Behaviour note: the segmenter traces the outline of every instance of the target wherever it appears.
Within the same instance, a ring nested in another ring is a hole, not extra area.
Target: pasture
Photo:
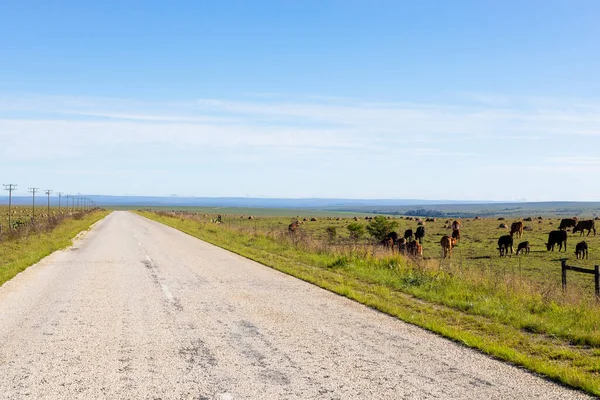
[[[424,223],[426,234],[423,244],[423,256],[408,257],[386,249],[366,236],[351,240],[347,227],[350,222],[364,226],[369,223],[364,216],[354,218],[331,215],[319,217],[309,212],[294,216],[256,216],[252,219],[240,214],[221,214],[221,222],[217,223],[217,214],[158,212],[145,211],[141,214],[252,259],[473,347],[591,393],[600,394],[600,308],[596,302],[592,276],[570,272],[567,293],[562,292],[560,260],[567,257],[570,265],[591,268],[600,261],[600,236],[581,237],[568,233],[567,252],[547,251],[545,245],[549,232],[558,228],[560,219],[546,217],[525,222],[526,229],[521,239],[515,238],[514,250],[521,240],[528,240],[531,245],[531,254],[500,257],[497,248],[498,237],[509,234],[508,228],[498,228],[503,222],[509,226],[516,218],[462,219],[461,239],[450,258],[442,259],[440,237],[450,233],[445,219]],[[584,238],[589,246],[589,260],[575,260],[575,244]],[[417,221],[390,217],[397,225],[395,229],[401,236],[405,229],[417,229]],[[293,218],[300,221],[298,233],[292,235],[287,230]]]
[[[547,251],[548,232],[558,229],[561,218],[551,217],[543,217],[539,219],[534,214],[531,221],[524,221],[525,229],[521,238],[514,237],[514,254],[500,258],[497,243],[500,236],[509,234],[511,222],[523,220],[519,218],[506,218],[502,221],[497,218],[461,219],[461,241],[454,247],[452,257],[443,260],[440,244],[441,237],[452,233],[446,219],[438,219],[434,222],[428,222],[421,218],[427,232],[423,241],[423,257],[414,259],[415,262],[424,263],[441,267],[455,267],[459,270],[466,270],[486,272],[490,274],[513,275],[538,285],[543,291],[555,291],[561,288],[561,276],[560,259],[567,258],[570,264],[593,269],[594,264],[600,264],[600,228],[597,236],[568,232],[567,251]],[[302,241],[319,241],[334,249],[353,248],[357,245],[371,247],[374,253],[385,255],[383,248],[366,234],[358,240],[351,240],[347,229],[348,223],[358,223],[365,227],[370,222],[361,214],[334,216],[330,213],[319,214],[302,210],[304,214],[298,214],[291,216],[260,216],[255,213],[255,218],[250,221],[247,217],[251,214],[221,214],[223,226],[265,233],[273,235],[279,232],[287,232],[287,228],[291,221],[298,219],[300,223],[300,230],[304,235]],[[573,290],[591,300],[594,287],[593,281],[590,277],[577,274],[569,274],[569,282],[577,287]],[[401,237],[407,229],[417,230],[418,222],[409,220],[404,217],[389,217],[398,224],[395,230]],[[589,258],[585,260],[575,260],[575,244],[583,240],[589,244]],[[529,241],[532,251],[527,255],[516,255],[517,246],[520,241]],[[216,219],[216,214],[200,214],[205,222]],[[336,237],[331,239],[328,228],[335,228]],[[353,220],[352,216],[358,216],[358,221]],[[498,227],[504,223],[508,228]],[[309,221],[316,216],[317,221]],[[270,210],[273,214],[279,210]]]
[[[32,206],[14,205],[11,208],[11,221],[29,222],[33,215],[33,210]],[[36,220],[48,219],[48,209],[45,202],[42,204],[36,204],[35,211],[35,216]],[[0,205],[0,224],[3,230],[8,227],[8,205]],[[54,206],[50,206],[50,217],[54,217],[67,212],[63,207],[60,213],[58,208]]]

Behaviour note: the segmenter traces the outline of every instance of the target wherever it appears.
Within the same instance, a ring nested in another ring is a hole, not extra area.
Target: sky
[[[600,119],[600,2],[596,0],[411,1],[359,0],[333,1],[23,1],[0,2],[0,183],[18,183],[17,195],[26,194],[29,187],[84,194],[225,197],[490,200],[499,201],[600,201]]]

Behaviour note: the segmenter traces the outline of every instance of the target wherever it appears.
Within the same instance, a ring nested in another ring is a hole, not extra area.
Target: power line
[[[17,186],[16,184],[3,184],[5,190],[9,192],[9,198],[8,215],[8,219],[9,229],[12,229],[11,218],[11,213],[12,195],[12,191],[16,190]]]

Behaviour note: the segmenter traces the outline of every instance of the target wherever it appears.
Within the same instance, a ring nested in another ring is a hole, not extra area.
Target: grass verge
[[[24,238],[0,242],[0,286],[12,278],[16,275],[45,257],[55,251],[67,247],[72,244],[72,239],[80,232],[88,229],[92,224],[105,217],[110,212],[101,210],[85,214],[81,219],[67,219],[61,222],[59,226],[48,233],[32,234]]]
[[[324,288],[498,358],[524,367],[559,382],[600,396],[600,333],[596,324],[598,307],[590,306],[578,314],[575,306],[545,301],[541,296],[532,296],[499,288],[489,288],[490,281],[475,283],[467,281],[454,271],[450,273],[421,269],[400,256],[377,259],[361,256],[350,257],[331,253],[304,250],[260,233],[244,232],[216,224],[202,223],[195,220],[141,211],[139,214],[246,257],[283,272]]]

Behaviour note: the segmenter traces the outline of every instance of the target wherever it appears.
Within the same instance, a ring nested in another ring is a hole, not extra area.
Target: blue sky
[[[600,200],[600,189],[593,184],[600,170],[600,1],[281,1],[196,2],[120,1],[25,1],[0,3],[0,181],[18,184],[23,194],[28,186],[91,194],[286,197],[405,198],[485,200]]]

